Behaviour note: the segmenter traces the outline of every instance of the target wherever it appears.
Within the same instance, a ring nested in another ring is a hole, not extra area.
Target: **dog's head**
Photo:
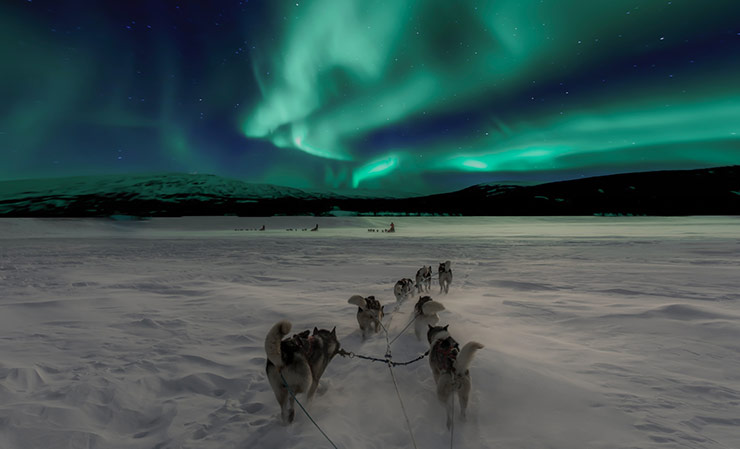
[[[445,272],[450,271],[451,261],[448,260],[444,262],[439,264],[438,272]]]
[[[315,327],[313,331],[312,337],[320,339],[327,347],[327,351],[332,357],[337,354],[341,350],[341,346],[336,334],[336,326],[331,331],[324,329],[319,329]]]
[[[449,325],[441,326],[436,326],[428,325],[428,329],[427,336],[429,344],[431,345],[437,340],[448,338],[449,334],[448,329]]]

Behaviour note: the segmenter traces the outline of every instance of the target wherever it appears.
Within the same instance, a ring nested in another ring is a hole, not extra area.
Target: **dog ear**
[[[433,326],[430,324],[428,324],[428,328],[431,329],[433,329]]]
[[[336,337],[336,327],[334,327],[331,332],[331,335],[334,337]]]
[[[442,329],[447,330],[449,326],[449,325],[449,324],[443,327],[445,328]]]
[[[314,327],[313,334],[314,335],[318,334],[319,331],[317,327]]]

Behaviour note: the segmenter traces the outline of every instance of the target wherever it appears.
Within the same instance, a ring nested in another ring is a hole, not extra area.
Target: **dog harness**
[[[369,296],[365,298],[365,300],[367,305],[367,309],[376,310],[380,310],[381,306],[379,301],[375,299],[375,297],[373,296]]]
[[[445,371],[455,373],[455,369],[454,367],[456,359],[459,353],[459,345],[452,337],[448,337],[442,340],[438,340],[435,344],[431,352],[430,356],[441,371]]]
[[[315,346],[315,337],[313,336],[304,337],[300,334],[295,334],[292,338],[297,345],[307,358],[310,358],[314,350]]]
[[[414,289],[414,283],[411,279],[405,278],[398,281],[396,285],[400,285],[400,289],[401,289],[400,293],[407,296],[408,295],[412,293]]]

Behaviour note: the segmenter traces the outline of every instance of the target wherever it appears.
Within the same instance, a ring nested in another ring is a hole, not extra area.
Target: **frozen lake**
[[[299,410],[291,427],[279,425],[279,407],[265,378],[264,336],[280,318],[293,322],[293,331],[335,326],[344,349],[381,358],[386,342],[380,334],[362,344],[350,295],[373,296],[394,308],[393,285],[399,278],[413,278],[417,268],[451,259],[454,278],[447,296],[434,284],[430,295],[447,307],[440,317],[460,344],[472,340],[485,344],[472,363],[473,393],[467,421],[455,420],[454,448],[738,448],[740,438],[740,217],[489,217],[483,218],[427,217],[268,218],[190,217],[131,221],[80,219],[1,219],[0,228],[0,448],[311,448],[331,446]],[[336,357],[327,369],[318,395],[308,411],[340,448],[409,448],[412,444],[388,370],[383,364]],[[426,360],[394,369],[418,448],[450,448],[450,439]],[[410,360],[428,349],[409,330],[393,344],[394,360]],[[389,316],[392,337],[411,319],[412,299]],[[386,228],[394,221],[395,234],[367,231]],[[319,232],[301,231],[319,224]]]

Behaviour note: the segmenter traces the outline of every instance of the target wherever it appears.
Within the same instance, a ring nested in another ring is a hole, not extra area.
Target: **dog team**
[[[292,326],[290,322],[284,320],[275,324],[268,333],[265,340],[265,349],[267,357],[266,368],[267,377],[281,409],[281,418],[284,424],[292,423],[295,415],[293,394],[305,393],[308,401],[312,399],[319,384],[319,380],[332,359],[341,352],[341,346],[336,334],[336,327],[330,331],[325,329],[306,330],[287,338]],[[454,408],[454,397],[457,393],[462,415],[464,419],[472,385],[469,370],[475,352],[484,346],[478,342],[469,342],[460,348],[459,344],[448,332],[449,325],[437,326],[440,320],[438,313],[446,309],[428,295],[420,296],[414,307],[414,332],[418,340],[422,341],[424,334],[429,345],[429,363],[435,383],[437,397],[446,409],[448,430],[452,424]],[[357,306],[356,317],[363,341],[380,331],[383,326],[384,306],[373,296],[364,297],[354,294],[347,303]],[[393,289],[397,306],[413,295],[415,290],[419,294],[428,293],[431,287],[432,266],[423,266],[416,272],[416,283],[407,277],[397,281]],[[439,263],[438,274],[440,292],[447,294],[452,280],[451,261]]]

